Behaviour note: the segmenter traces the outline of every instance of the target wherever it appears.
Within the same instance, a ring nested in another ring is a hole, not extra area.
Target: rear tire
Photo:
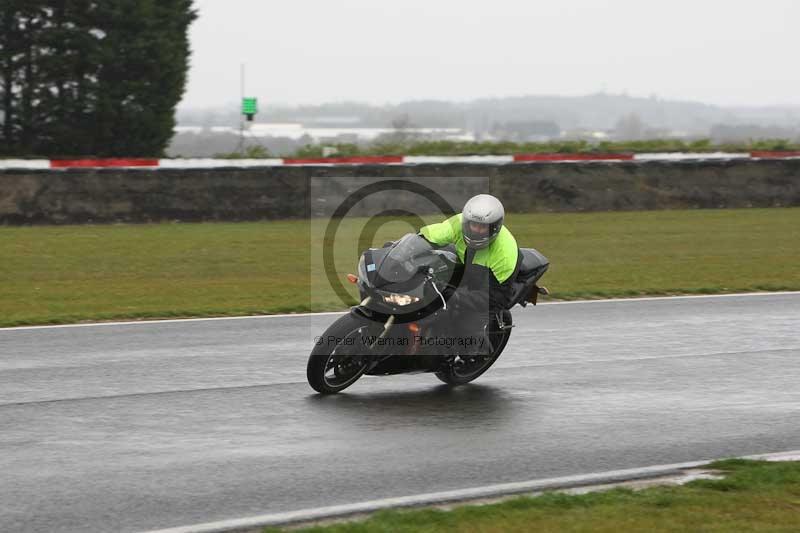
[[[337,320],[326,330],[310,354],[307,366],[307,379],[311,387],[321,394],[333,394],[342,391],[357,381],[366,370],[369,363],[369,347],[363,342],[365,337],[377,335],[376,330],[380,325],[365,318],[348,313]]]
[[[496,321],[492,320],[489,325],[490,327],[489,336],[495,349],[492,354],[484,358],[482,363],[475,363],[475,367],[472,371],[468,366],[464,367],[458,367],[453,364],[449,365],[444,369],[436,372],[435,374],[437,378],[446,384],[453,386],[463,385],[476,379],[490,368],[499,357],[504,349],[510,337],[512,320],[510,312],[504,311],[504,321],[508,327],[506,329],[500,330]]]

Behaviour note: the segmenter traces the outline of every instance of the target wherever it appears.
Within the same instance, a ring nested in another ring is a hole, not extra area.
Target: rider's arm
[[[461,215],[457,214],[440,223],[428,225],[421,228],[419,233],[430,243],[438,246],[442,246],[455,243],[461,229]]]

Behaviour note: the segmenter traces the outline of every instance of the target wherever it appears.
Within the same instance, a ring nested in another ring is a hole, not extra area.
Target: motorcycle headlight
[[[383,294],[384,302],[400,306],[405,306],[420,301],[420,298],[415,296],[404,294],[393,293]]]

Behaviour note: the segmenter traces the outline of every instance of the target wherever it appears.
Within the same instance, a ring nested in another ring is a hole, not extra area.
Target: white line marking
[[[151,319],[135,321],[98,322],[74,324],[45,325],[31,326],[23,326],[0,328],[0,333],[6,331],[29,330],[51,329],[105,326],[138,325],[197,322],[212,321],[275,318],[302,317],[333,315],[338,315],[346,313],[348,311],[331,311],[329,312],[291,313],[283,314],[253,315],[222,317],[183,318],[175,319]]]
[[[327,312],[289,313],[281,314],[253,315],[226,317],[183,318],[175,319],[154,319],[127,321],[99,322],[72,324],[25,326],[20,326],[0,328],[0,332],[65,328],[130,325],[180,323],[211,321],[258,319],[323,316],[330,315],[341,315],[348,311],[329,311]],[[662,296],[648,297],[622,298],[542,302],[537,305],[570,305],[604,303],[617,303],[651,301],[666,301],[678,299],[730,298],[739,297],[763,297],[781,295],[800,295],[800,291],[776,291],[770,292],[735,293],[725,294],[699,295]]]
[[[589,485],[604,484],[659,476],[705,465],[712,460],[661,465],[588,474],[500,484],[448,491],[382,499],[349,504],[262,515],[244,518],[149,531],[148,533],[218,533],[229,531],[347,516],[372,512],[383,509],[430,505],[517,494],[538,492],[544,490],[563,489]],[[745,456],[746,459],[781,460],[791,460],[800,458],[800,450]]]
[[[776,348],[770,349],[735,352],[721,352],[680,354],[657,356],[627,357],[600,359],[588,359],[568,361],[560,361],[541,363],[513,363],[509,361],[507,365],[501,365],[496,367],[497,370],[507,370],[556,366],[604,363],[621,363],[683,358],[708,357],[719,357],[736,356],[758,354],[769,354],[777,352],[795,352],[800,351],[800,347],[792,348]]]

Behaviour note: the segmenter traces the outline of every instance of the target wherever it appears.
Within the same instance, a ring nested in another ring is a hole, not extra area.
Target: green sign
[[[249,115],[255,115],[257,112],[257,98],[250,97],[242,98],[242,114]]]

